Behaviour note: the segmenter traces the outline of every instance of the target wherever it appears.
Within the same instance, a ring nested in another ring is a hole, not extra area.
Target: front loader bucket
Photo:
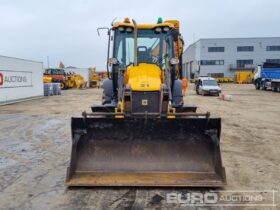
[[[67,171],[66,186],[167,186],[195,186],[220,187],[226,185],[225,171],[222,165],[219,140],[220,138],[221,122],[221,118],[198,118],[176,119],[138,119],[96,118],[72,118],[72,149],[70,165]]]

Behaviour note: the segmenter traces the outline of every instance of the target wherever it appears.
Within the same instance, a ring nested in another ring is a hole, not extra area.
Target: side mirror
[[[218,86],[220,86],[220,83],[218,83]]]
[[[100,37],[100,32],[98,31],[103,30],[107,30],[107,34],[109,35],[109,33],[110,29],[107,27],[101,27],[97,28],[98,37],[99,35]]]

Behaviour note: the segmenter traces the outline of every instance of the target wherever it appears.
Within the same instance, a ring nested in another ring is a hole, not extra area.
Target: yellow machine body
[[[159,91],[161,87],[162,81],[162,72],[160,68],[156,65],[142,63],[137,66],[132,65],[128,67],[125,76],[125,85],[129,85],[133,91]]]

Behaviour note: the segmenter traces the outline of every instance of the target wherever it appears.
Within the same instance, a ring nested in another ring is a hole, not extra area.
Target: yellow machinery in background
[[[87,83],[84,79],[80,74],[72,73],[66,73],[64,69],[53,69],[49,68],[51,69],[46,69],[46,70],[43,77],[43,82],[46,83],[60,83],[61,85],[61,89],[76,88],[85,88],[87,84]]]
[[[100,77],[98,73],[96,71],[96,67],[95,67],[91,69],[90,74],[90,87],[95,88],[100,87]]]
[[[52,83],[52,77],[45,75],[43,77],[43,82],[46,83]]]
[[[184,104],[182,89],[182,65],[183,43],[178,20],[171,20],[163,21],[160,17],[157,23],[151,24],[139,24],[126,18],[124,22],[113,23],[112,29],[108,29],[108,57],[111,49],[114,53],[112,58],[107,57],[107,72],[108,78],[103,81],[102,104],[91,106],[91,112],[83,112],[82,117],[71,117],[72,142],[71,159],[67,171],[66,186],[147,186],[184,187],[188,186],[199,187],[220,187],[226,185],[225,169],[222,164],[220,148],[221,118],[210,117],[210,112],[200,113],[196,112],[197,107],[192,105]],[[114,39],[110,39],[113,34]]]
[[[66,77],[66,81],[65,79],[67,88],[73,88],[74,86],[74,76],[73,75],[75,74],[67,74]]]
[[[107,77],[108,79],[108,76],[106,72],[102,72],[101,75],[102,80],[106,79]]]
[[[233,78],[229,77],[216,77],[218,78],[214,78],[216,79],[218,83],[229,83],[233,82]]]
[[[84,79],[80,74],[74,74],[74,88],[86,88],[87,84],[87,83]]]
[[[104,80],[108,78],[108,73],[104,71],[100,72],[98,72],[98,73],[100,80]]]
[[[254,77],[254,72],[248,71],[238,71],[236,72],[235,73],[235,82],[238,84],[248,84],[253,83]]]
[[[68,74],[66,77],[66,84],[68,88],[86,88],[87,83],[84,79],[80,74]]]
[[[212,77],[214,78],[215,78],[218,83],[231,83],[235,80],[233,78],[229,77]],[[190,80],[191,83],[195,83],[196,82],[198,78],[195,78]],[[211,77],[213,76],[209,76]]]

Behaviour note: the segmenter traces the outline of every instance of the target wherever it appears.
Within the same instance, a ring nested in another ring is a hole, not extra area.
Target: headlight
[[[117,28],[119,29],[118,30],[121,32],[122,32],[126,29],[125,28],[121,26]]]
[[[126,32],[130,32],[129,33],[133,31],[133,28],[129,27],[127,27],[126,30]]]
[[[157,27],[156,29],[155,27],[155,31],[159,33],[162,32],[162,28],[161,27]]]
[[[164,27],[163,30],[165,32],[169,31],[171,29],[168,27]]]

